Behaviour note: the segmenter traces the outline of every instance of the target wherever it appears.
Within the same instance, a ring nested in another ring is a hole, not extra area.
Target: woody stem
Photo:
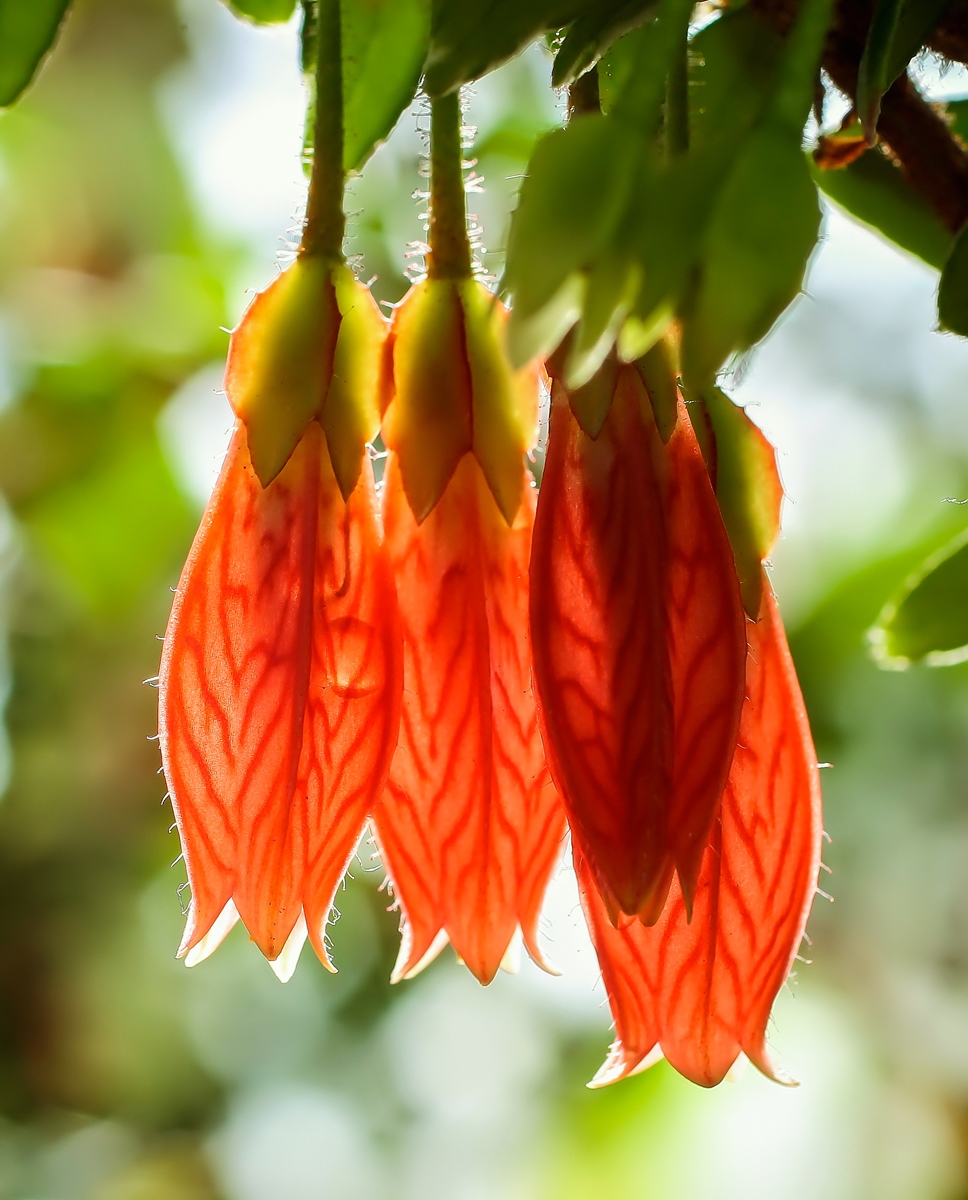
[[[342,207],[345,176],[343,161],[343,115],[340,0],[319,0],[317,7],[314,146],[305,224],[300,249],[301,254],[324,256],[338,261],[342,259],[342,246],[345,233],[345,218]]]
[[[466,204],[462,165],[460,94],[456,91],[431,101],[431,156],[428,276],[433,279],[463,278],[471,274],[472,262],[466,224]]]

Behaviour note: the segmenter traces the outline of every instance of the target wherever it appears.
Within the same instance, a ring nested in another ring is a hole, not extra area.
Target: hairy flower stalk
[[[289,977],[306,936],[328,967],[325,930],[334,895],[384,785],[400,721],[401,657],[398,617],[366,443],[378,429],[377,385],[386,326],[372,298],[343,263],[339,10],[336,0],[320,3],[316,148],[305,232],[296,261],[251,303],[231,341],[225,388],[238,419],[232,442],[178,587],[165,639],[160,680],[160,746],[193,896],[180,952],[191,965],[211,952],[239,917],[281,978]]]
[[[379,847],[402,912],[403,941],[393,978],[413,976],[448,940],[482,984],[492,980],[520,928],[528,952],[541,963],[536,926],[543,895],[563,838],[564,820],[544,762],[532,690],[528,619],[528,567],[535,491],[523,461],[537,434],[537,370],[511,371],[504,349],[505,310],[471,273],[461,166],[459,98],[455,94],[433,102],[429,277],[415,285],[393,316],[383,435],[389,449],[384,496],[386,538],[399,600],[404,641],[404,689],[400,739],[375,825]]]
[[[743,699],[746,639],[740,590],[729,540],[690,420],[671,380],[661,406],[659,386],[649,390],[638,367],[609,361],[586,388],[571,393],[554,379],[549,444],[538,508],[531,565],[531,623],[541,726],[552,774],[564,802],[574,838],[614,921],[624,912],[652,925],[662,913],[675,872],[688,905],[692,902],[702,859],[733,755]]]

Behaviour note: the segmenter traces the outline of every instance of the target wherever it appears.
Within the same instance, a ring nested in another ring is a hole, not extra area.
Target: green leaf
[[[745,608],[752,619],[758,619],[763,581],[762,562],[770,553],[779,533],[782,490],[777,470],[775,449],[745,412],[718,388],[710,386],[703,396],[704,405],[713,429],[715,444],[715,491],[734,554]]]
[[[612,0],[592,7],[575,20],[569,28],[555,58],[552,74],[552,84],[556,87],[566,86],[592,67],[616,40],[633,29],[651,19],[657,6],[658,0]]]
[[[747,7],[725,13],[696,34],[690,45],[690,143],[697,149],[723,142],[736,142],[749,131],[760,118],[775,88],[783,44],[778,34]]]
[[[822,50],[831,19],[833,0],[804,0],[797,20],[787,40],[778,77],[779,83],[772,107],[773,117],[778,124],[785,124],[801,135],[816,93]]]
[[[724,360],[732,353],[744,350],[768,333],[774,321],[799,292],[808,258],[816,243],[820,217],[817,194],[797,139],[793,140],[787,131],[768,124],[755,133],[733,166],[704,236],[696,293],[686,307],[683,337],[683,368],[695,390],[702,392]]]
[[[867,152],[845,167],[831,170],[821,170],[808,154],[808,161],[815,181],[826,194],[855,218],[866,224],[897,245],[937,269],[942,268],[951,250],[952,237],[925,199],[913,189],[897,167],[876,149]]]
[[[968,142],[968,97],[946,101],[946,112],[951,121],[951,127],[954,133],[964,142]]]
[[[6,107],[14,103],[31,82],[42,60],[50,50],[68,8],[69,0],[0,0],[0,106]]]
[[[936,666],[953,664],[968,659],[968,530],[928,559],[881,614],[871,636],[877,654],[886,665],[900,667],[919,661]]]
[[[893,36],[887,71],[888,86],[905,70],[909,62],[918,52],[933,32],[953,0],[903,0]]]
[[[877,0],[858,70],[856,101],[857,109],[868,144],[873,145],[876,138],[876,129],[882,96],[893,81],[893,77],[889,77],[894,37],[903,0]]]
[[[484,74],[513,56],[525,46],[543,34],[568,24],[584,11],[597,6],[595,0],[459,0],[434,0],[431,44],[426,65],[425,88],[431,96],[442,95]]]
[[[944,329],[968,337],[968,226],[957,237],[941,273],[938,295],[938,314],[940,326]]]
[[[388,136],[401,114],[410,104],[416,92],[428,46],[430,27],[430,0],[342,0],[342,39],[344,118],[344,166],[349,171],[359,170],[378,144]]]
[[[510,325],[512,344],[523,324],[551,303],[570,277],[587,265],[607,242],[624,211],[631,184],[637,138],[634,131],[604,116],[590,114],[577,117],[567,128],[545,135],[535,148],[510,227],[504,285],[515,293]]]
[[[296,5],[296,0],[225,0],[227,6],[240,16],[260,24],[267,24],[287,22],[292,16]]]

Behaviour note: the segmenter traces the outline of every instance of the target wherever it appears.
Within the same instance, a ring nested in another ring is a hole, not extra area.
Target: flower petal
[[[575,854],[583,905],[597,950],[618,1038],[596,1082],[611,1082],[634,1072],[659,1047],[676,1069],[694,1082],[711,1087],[722,1080],[742,1051],[767,1075],[790,1083],[770,1062],[764,1036],[774,998],[788,975],[801,940],[816,889],[821,843],[820,791],[816,757],[799,688],[773,594],[765,581],[761,622],[749,625],[748,696],[743,709],[739,742],[713,837],[704,855],[690,923],[677,883],[658,922],[650,928],[630,918],[615,929],[597,892],[587,863]]]
[[[201,942],[231,897],[253,939],[271,961],[281,953],[304,907],[313,945],[327,962],[322,930],[336,888],[384,782],[397,731],[400,681],[399,634],[392,583],[380,541],[372,477],[368,470],[346,504],[341,497],[320,426],[312,421],[283,470],[266,489],[259,484],[249,459],[244,428],[237,428],[218,482],[182,576],[165,640],[160,681],[160,727],[162,754],[192,889],[192,901],[182,954]]]
[[[731,549],[692,427],[680,401],[678,420],[666,446],[658,435],[644,383],[633,367],[618,370],[610,411],[596,439],[583,431],[560,384],[555,384],[548,452],[538,507],[531,568],[531,619],[535,673],[543,735],[553,775],[564,800],[575,835],[610,909],[654,921],[660,913],[677,867],[689,896],[732,758],[742,703],[746,645],[742,605]]]
[[[403,912],[405,949],[394,978],[411,975],[444,929],[459,956],[483,983],[492,980],[520,923],[528,950],[537,957],[536,930],[540,905],[560,847],[565,822],[544,764],[530,679],[527,567],[534,508],[533,489],[524,487],[513,526],[508,527],[473,455],[465,454],[431,515],[419,526],[408,504],[396,455],[389,456],[384,500],[387,546],[393,564],[404,632],[404,695],[400,737],[385,796],[375,818],[377,839]]]

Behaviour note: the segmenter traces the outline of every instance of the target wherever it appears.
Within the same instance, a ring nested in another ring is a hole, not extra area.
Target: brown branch
[[[968,156],[937,110],[927,103],[906,76],[901,76],[885,95],[877,128],[881,141],[894,157],[913,187],[925,197],[948,228],[955,234],[968,220]],[[858,65],[863,51],[871,10],[870,0],[839,0],[833,28],[828,36],[822,65],[835,85],[851,99],[856,97]],[[783,35],[787,32],[799,9],[799,0],[751,0],[751,7]],[[968,34],[968,0],[955,0],[946,19],[954,29],[955,21],[963,19]]]
[[[936,30],[927,43],[929,47],[952,61],[968,63],[968,0],[953,0],[946,11]]]

